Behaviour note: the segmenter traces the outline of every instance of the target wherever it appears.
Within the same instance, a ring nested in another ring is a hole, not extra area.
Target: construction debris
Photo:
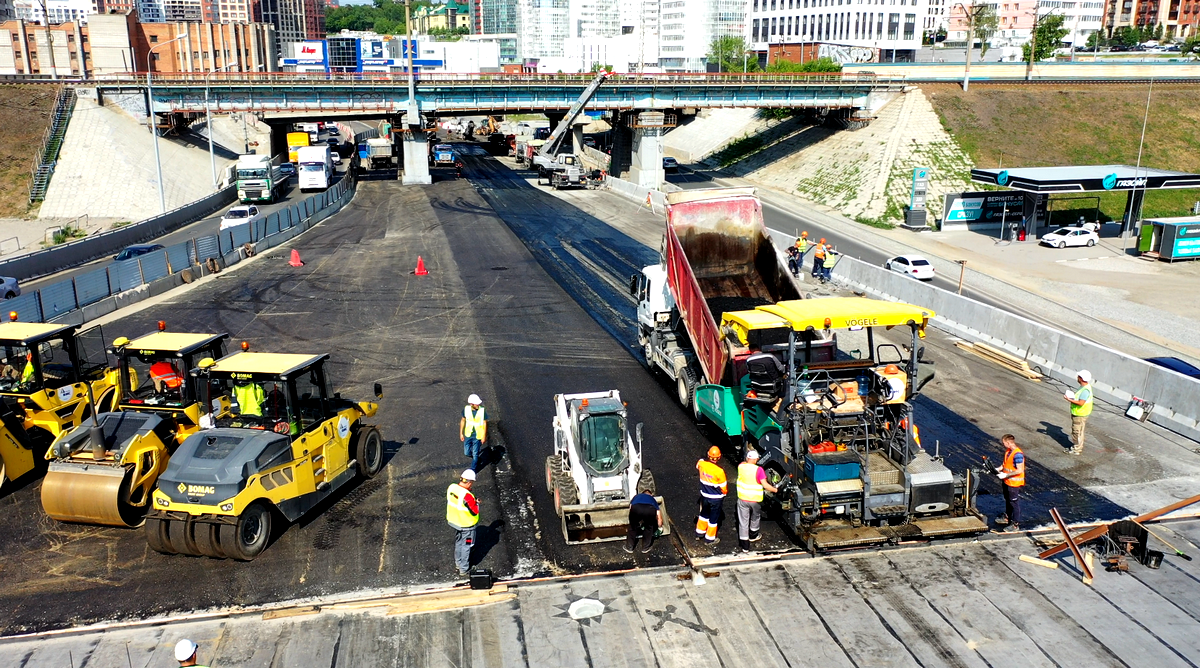
[[[1058,563],[1056,562],[1045,560],[1026,555],[1020,555],[1018,560],[1025,562],[1049,568],[1056,569],[1058,568]]]
[[[1200,494],[1177,502],[1151,512],[1132,518],[1135,523],[1150,522],[1162,516],[1193,504],[1200,502]],[[1082,544],[1098,538],[1108,533],[1110,522],[1095,527],[1071,539],[1077,544]],[[1068,542],[1064,542],[1056,546],[1043,551],[1037,557],[1045,559],[1058,553],[1068,548]]]
[[[1010,354],[982,343],[975,343],[959,340],[954,343],[959,348],[973,353],[984,359],[997,364],[1004,368],[1028,379],[1040,382],[1041,375],[1031,369],[1027,361],[1016,357]]]
[[[1090,560],[1086,560],[1080,551],[1078,546],[1071,536],[1068,529],[1057,508],[1050,508],[1050,514],[1056,525],[1062,534],[1066,543],[1075,559],[1078,567],[1083,573],[1083,582],[1086,584],[1091,584],[1093,577],[1093,573]]]

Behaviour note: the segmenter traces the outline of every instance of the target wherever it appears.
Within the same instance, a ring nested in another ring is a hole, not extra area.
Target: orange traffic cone
[[[293,267],[300,267],[305,265],[301,260],[299,255],[298,250],[294,249],[291,252],[290,259],[288,264]]]
[[[423,258],[419,255],[417,266],[414,272],[415,275],[420,276],[427,275],[428,273],[424,263]]]

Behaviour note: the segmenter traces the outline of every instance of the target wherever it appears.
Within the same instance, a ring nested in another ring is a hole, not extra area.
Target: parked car
[[[0,277],[0,295],[2,295],[4,299],[10,299],[18,296],[21,294],[21,290],[18,280],[13,277]]]
[[[326,144],[334,147],[340,145],[340,139],[336,137],[330,137],[326,139]]]
[[[1175,357],[1155,357],[1153,358],[1146,358],[1145,361],[1157,365],[1193,378],[1200,379],[1200,369],[1185,361]]]
[[[220,230],[224,230],[241,225],[250,223],[258,220],[264,216],[256,205],[244,205],[230,208],[222,218],[220,224]]]
[[[901,255],[890,259],[883,264],[886,269],[911,276],[920,280],[932,280],[935,276],[935,270],[932,264],[926,259],[918,255]]]
[[[288,177],[295,176],[297,173],[296,165],[294,163],[286,162],[280,164],[280,172],[283,176]]]
[[[1070,246],[1094,246],[1099,240],[1097,233],[1093,230],[1080,227],[1064,227],[1043,235],[1039,243],[1058,248],[1064,248]]]
[[[673,157],[668,156],[663,158],[663,169],[667,172],[678,172],[679,164],[677,160]]]
[[[116,261],[124,261],[165,248],[160,244],[138,244],[129,246],[124,249],[112,258]]]

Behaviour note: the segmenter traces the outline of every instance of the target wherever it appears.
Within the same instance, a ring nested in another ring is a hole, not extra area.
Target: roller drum
[[[42,484],[41,494],[43,507],[48,516],[60,521],[128,527],[140,526],[143,521],[144,508],[130,506],[127,502],[129,472],[122,466],[87,462],[57,461],[51,463]]]

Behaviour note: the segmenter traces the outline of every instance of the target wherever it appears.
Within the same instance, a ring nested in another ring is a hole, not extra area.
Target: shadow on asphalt
[[[492,548],[499,544],[505,524],[503,520],[498,519],[487,525],[477,525],[475,543],[472,549],[469,561],[472,566],[478,565],[484,561]]]

